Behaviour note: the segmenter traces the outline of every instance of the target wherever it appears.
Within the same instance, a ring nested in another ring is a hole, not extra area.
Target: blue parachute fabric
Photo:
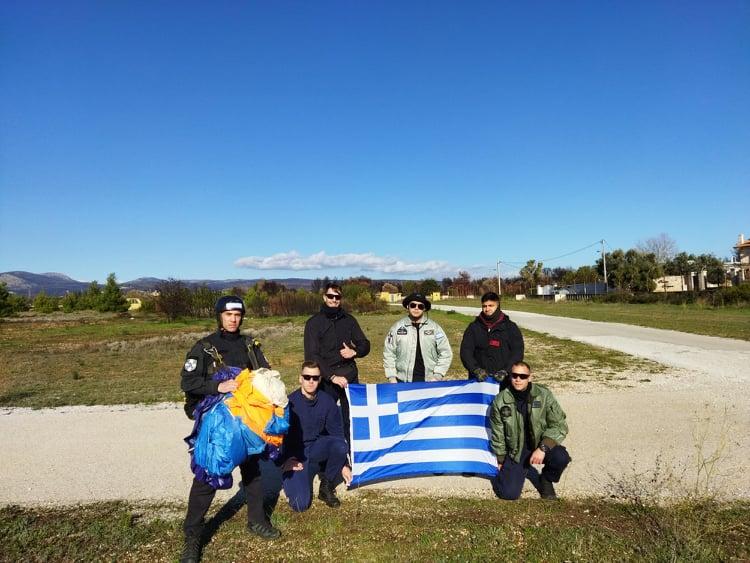
[[[267,445],[265,441],[244,424],[242,423],[240,418],[235,418],[239,423],[239,428],[243,442],[246,456],[254,455],[263,453]]]
[[[245,425],[237,418],[233,416],[223,402],[219,402],[203,415],[201,425],[193,452],[195,463],[205,469],[207,474],[213,476],[219,476],[231,474],[232,470],[246,459],[247,452],[241,428]]]
[[[271,435],[286,435],[289,429],[289,409],[288,405],[284,409],[284,417],[279,417],[278,415],[274,414],[266,426],[264,432]]]

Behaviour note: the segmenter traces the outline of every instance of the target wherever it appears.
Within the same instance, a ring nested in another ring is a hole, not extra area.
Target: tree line
[[[84,292],[70,292],[61,297],[48,295],[45,291],[39,292],[31,301],[22,296],[11,293],[7,290],[6,284],[0,282],[0,317],[7,317],[32,308],[37,312],[46,314],[61,310],[68,312],[91,310],[102,312],[123,312],[128,310],[128,302],[117,283],[115,273],[110,273],[103,288],[96,281],[92,281]]]

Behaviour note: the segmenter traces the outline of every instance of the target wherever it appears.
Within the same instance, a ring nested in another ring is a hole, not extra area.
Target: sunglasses
[[[338,301],[341,300],[341,295],[337,294],[330,294],[327,293],[326,292],[325,297],[329,299]]]
[[[321,377],[320,375],[304,375],[303,373],[302,378],[306,381],[318,381],[322,378]]]
[[[409,308],[414,309],[424,310],[425,309],[425,305],[421,303],[413,302],[408,305]]]
[[[513,379],[520,379],[525,380],[529,378],[531,374],[521,373],[517,373],[513,372],[510,374]]]

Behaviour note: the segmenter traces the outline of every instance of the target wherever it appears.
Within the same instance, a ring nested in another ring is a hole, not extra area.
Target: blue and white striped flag
[[[350,405],[353,486],[359,486],[371,481],[436,473],[473,473],[490,477],[497,474],[496,458],[490,449],[489,408],[498,391],[499,385],[491,379],[481,383],[464,380],[417,383],[354,384],[346,387]]]

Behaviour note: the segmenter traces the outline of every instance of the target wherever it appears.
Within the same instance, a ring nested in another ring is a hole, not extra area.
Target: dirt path
[[[740,470],[750,443],[745,427],[750,419],[750,343],[746,342],[622,325],[510,312],[520,326],[607,347],[653,359],[673,368],[645,383],[632,373],[630,387],[614,388],[603,386],[564,389],[557,394],[568,415],[570,434],[566,443],[574,460],[558,489],[563,496],[610,494],[614,482],[634,485],[639,472],[643,483],[656,476],[663,495],[682,495],[701,483],[700,462],[719,448],[720,460],[712,466],[711,487],[723,498],[750,498],[750,482]],[[0,504],[70,504],[114,499],[185,502],[191,478],[183,438],[192,428],[179,405],[169,403],[152,406],[78,407],[39,410],[21,409],[0,409]],[[418,492],[428,494],[493,496],[485,479],[447,476],[404,480],[364,487]],[[237,490],[221,493],[226,499]],[[533,495],[528,484],[525,494]],[[696,442],[704,451],[697,453]]]

